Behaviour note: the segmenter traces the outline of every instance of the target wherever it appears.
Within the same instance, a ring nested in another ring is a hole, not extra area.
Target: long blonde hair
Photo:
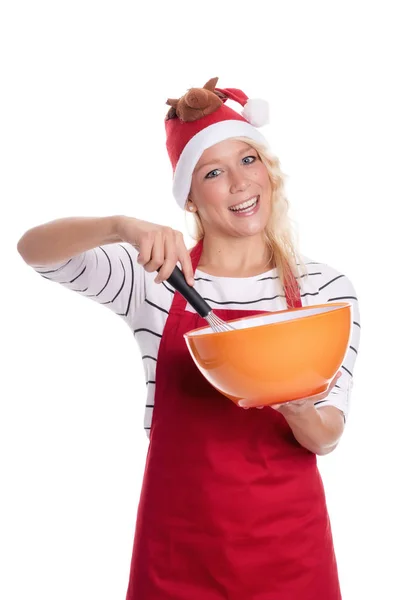
[[[266,243],[270,251],[283,289],[285,284],[290,288],[294,283],[290,273],[297,279],[301,286],[301,274],[307,276],[307,270],[298,250],[298,239],[297,232],[288,214],[289,206],[284,187],[286,175],[282,172],[279,159],[273,155],[267,145],[260,144],[247,137],[237,137],[232,140],[246,142],[256,150],[261,160],[268,170],[272,188],[271,203],[271,212],[268,222],[264,231]],[[193,218],[193,232],[188,234],[197,242],[204,238],[204,230],[199,216],[196,212],[191,214]],[[189,214],[185,210],[185,215]]]

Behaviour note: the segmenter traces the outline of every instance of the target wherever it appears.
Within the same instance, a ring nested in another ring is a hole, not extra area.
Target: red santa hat
[[[259,99],[249,99],[241,90],[233,88],[215,88],[218,78],[213,78],[202,88],[190,88],[185,95],[178,99],[168,99],[167,104],[171,106],[166,118],[167,149],[173,169],[173,194],[180,207],[184,209],[191,185],[192,173],[204,150],[224,140],[235,137],[247,137],[262,144],[268,144],[265,138],[256,128],[269,123],[269,106],[266,101]],[[233,100],[240,104],[243,108],[241,114],[224,104],[228,99]]]

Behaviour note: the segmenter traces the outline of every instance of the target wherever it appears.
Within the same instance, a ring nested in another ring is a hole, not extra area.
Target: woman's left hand
[[[342,374],[339,370],[333,379],[328,389],[323,393],[302,399],[287,402],[283,403],[270,405],[270,407],[281,412],[284,415],[297,414],[301,412],[311,404],[313,404],[318,401],[325,399],[329,394]],[[248,409],[252,407],[247,405],[247,401],[243,399],[238,404],[241,408]],[[264,406],[258,406],[254,408],[260,409],[264,408]]]

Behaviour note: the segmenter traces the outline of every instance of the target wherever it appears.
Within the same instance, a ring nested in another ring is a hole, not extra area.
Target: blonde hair
[[[285,282],[290,289],[294,283],[291,274],[298,278],[298,282],[301,286],[301,274],[307,276],[307,270],[298,250],[298,239],[297,232],[288,214],[289,206],[284,187],[284,183],[286,175],[282,172],[279,159],[273,155],[267,145],[263,145],[247,137],[236,137],[232,140],[246,142],[256,150],[261,160],[268,170],[272,188],[271,203],[271,213],[264,231],[266,243],[270,250],[283,291]],[[199,216],[196,212],[191,214],[193,218],[193,226],[194,232],[188,234],[197,242],[204,238],[204,230]],[[189,203],[186,201],[185,209]]]

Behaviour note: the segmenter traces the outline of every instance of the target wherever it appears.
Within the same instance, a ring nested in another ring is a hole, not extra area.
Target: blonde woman
[[[173,194],[180,207],[193,217],[195,246],[188,251],[179,230],[125,216],[61,219],[30,229],[17,244],[22,257],[42,275],[108,307],[125,320],[133,332],[141,350],[148,389],[144,424],[150,440],[136,528],[127,600],[337,600],[341,598],[336,562],[323,486],[315,459],[334,450],[344,430],[359,340],[360,325],[356,292],[347,277],[326,265],[303,256],[295,246],[288,217],[283,177],[278,159],[273,156],[257,127],[265,121],[265,105],[260,101],[249,101],[241,90],[216,88],[216,78],[201,88],[192,88],[181,99],[169,100],[170,109],[166,118],[167,148],[174,172]],[[248,409],[244,400],[240,408],[216,391],[200,374],[189,355],[182,335],[187,331],[204,325],[204,321],[166,281],[179,261],[186,279],[210,304],[216,314],[225,320],[300,306],[342,300],[352,301],[354,319],[351,344],[340,371],[325,394],[258,410]],[[245,106],[242,115],[226,105],[227,98]]]

